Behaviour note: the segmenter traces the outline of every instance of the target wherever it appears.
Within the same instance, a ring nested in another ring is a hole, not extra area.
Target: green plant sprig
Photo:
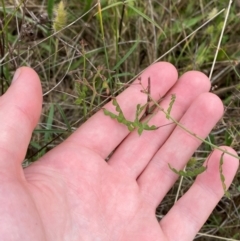
[[[166,118],[170,119],[173,122],[185,131],[199,140],[211,146],[212,149],[217,149],[223,152],[222,153],[220,160],[219,166],[220,178],[224,192],[225,196],[229,198],[230,198],[230,195],[228,191],[227,190],[225,182],[225,177],[224,177],[222,168],[223,164],[223,155],[226,154],[227,154],[238,159],[239,161],[239,157],[221,148],[202,138],[197,135],[191,131],[189,130],[177,121],[172,117],[170,116],[169,109],[166,111],[148,94],[149,98],[166,116]],[[170,164],[168,164],[170,169],[177,174],[184,177],[190,177],[198,175],[205,171],[208,168],[203,166],[202,166],[191,171],[187,171],[181,170],[177,171],[176,169],[171,167]]]
[[[145,130],[155,130],[159,128],[154,125],[150,126],[148,125],[148,121],[150,120],[153,115],[153,113],[145,122],[141,122],[141,116],[140,118],[141,113],[145,110],[149,103],[150,102],[148,102],[142,106],[139,104],[137,105],[136,110],[135,117],[134,121],[130,121],[126,119],[120,106],[116,99],[113,99],[113,105],[117,108],[115,108],[118,114],[115,114],[111,112],[104,108],[103,109],[105,115],[117,120],[118,122],[127,126],[129,131],[133,131],[133,130],[137,129],[138,134],[141,135],[144,129]],[[175,173],[181,176],[186,177],[193,177],[198,175],[204,172],[207,168],[207,166],[202,166],[193,170],[186,171],[180,170],[179,171],[174,168],[169,164],[168,164],[170,169]],[[166,118],[169,119],[171,118],[170,114],[174,103],[176,99],[176,95],[172,94],[171,100],[168,107],[166,112],[163,112],[166,114]],[[148,91],[144,91],[145,94]],[[221,180],[225,180],[222,178],[221,176]]]
[[[113,105],[117,108],[115,108],[118,114],[113,113],[104,108],[103,109],[105,115],[117,120],[118,122],[123,124],[127,126],[129,131],[133,131],[133,130],[137,129],[139,135],[141,135],[144,130],[155,130],[159,128],[154,125],[150,126],[148,125],[148,121],[152,118],[153,114],[144,122],[141,122],[141,118],[140,116],[142,112],[146,109],[150,101],[161,111],[165,114],[167,119],[170,120],[181,128],[185,131],[201,141],[209,145],[213,148],[220,150],[222,153],[219,165],[220,178],[224,192],[226,197],[230,198],[230,195],[226,188],[225,179],[222,168],[223,164],[223,156],[225,153],[230,155],[238,159],[238,157],[231,153],[215,145],[210,142],[205,140],[186,128],[176,120],[170,115],[173,105],[176,99],[176,95],[172,94],[170,103],[166,111],[160,106],[158,102],[153,99],[150,94],[150,79],[149,77],[148,89],[143,91],[142,92],[148,95],[148,100],[146,104],[142,106],[139,103],[136,108],[135,119],[134,121],[130,121],[126,119],[121,108],[116,99],[113,99]],[[177,170],[168,163],[169,168],[175,173],[183,177],[193,177],[198,175],[202,173],[207,170],[207,165],[196,168],[193,170],[183,171],[185,170]],[[140,83],[141,85],[141,78]]]
[[[105,115],[111,117],[112,119],[116,119],[119,123],[126,125],[129,131],[133,131],[133,130],[137,129],[138,134],[141,135],[144,130],[155,130],[160,128],[154,125],[149,126],[148,124],[149,118],[147,121],[143,122],[140,121],[140,116],[141,114],[145,109],[148,103],[142,106],[139,104],[137,105],[136,110],[135,117],[134,121],[127,120],[123,113],[123,112],[118,103],[116,99],[113,99],[112,104],[117,108],[115,108],[118,113],[119,114],[115,114],[111,112],[104,108],[103,109]]]
[[[221,151],[222,152],[231,156],[239,160],[240,158],[240,157],[237,156],[231,153],[226,150],[219,147],[204,139],[193,132],[187,129],[187,128],[172,117],[171,117],[170,113],[169,113],[162,108],[157,101],[155,101],[149,94],[149,99],[155,104],[157,108],[165,114],[167,118],[171,120],[171,121],[177,125],[185,131],[199,140],[204,143],[210,145],[212,149],[216,149]]]

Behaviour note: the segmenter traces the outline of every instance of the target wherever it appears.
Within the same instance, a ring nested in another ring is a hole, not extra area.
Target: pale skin
[[[201,142],[173,124],[151,131],[144,131],[140,137],[136,132],[129,133],[126,127],[107,116],[100,110],[66,140],[29,167],[23,170],[21,164],[25,156],[32,132],[39,119],[42,103],[42,91],[38,75],[31,68],[23,67],[18,70],[19,75],[8,90],[0,99],[0,168],[0,232],[1,240],[10,241],[39,241],[97,241],[180,241],[178,240],[191,241],[199,230],[223,195],[223,190],[218,171],[221,152],[217,149],[209,157],[207,171],[199,175],[192,186],[169,211],[159,223],[155,216],[155,209],[179,177],[168,168],[168,162],[176,169],[182,169]],[[147,88],[147,78],[151,78],[151,94],[154,99],[166,96],[161,104],[163,108],[167,109],[172,93],[176,94],[176,99],[171,112],[172,116],[195,134],[205,138],[223,114],[223,105],[218,97],[209,92],[210,82],[204,74],[194,71],[187,72],[179,78],[176,70],[170,63],[162,62],[151,66],[141,75],[143,87]],[[146,103],[147,95],[141,92],[142,88],[137,81],[119,96],[117,100],[128,119],[134,119],[136,105]],[[224,155],[223,173],[225,174],[227,188],[231,183],[238,167],[238,160],[230,155]],[[149,122],[157,126],[170,123],[162,112],[158,112]],[[104,108],[114,112],[113,106],[109,102]],[[108,162],[104,161],[114,149],[115,151]],[[221,147],[236,155],[235,151],[228,147]]]

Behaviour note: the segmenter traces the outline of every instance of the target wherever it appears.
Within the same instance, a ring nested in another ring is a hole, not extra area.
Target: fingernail
[[[17,69],[13,77],[12,82],[12,83],[16,81],[19,77],[21,73],[21,69]]]

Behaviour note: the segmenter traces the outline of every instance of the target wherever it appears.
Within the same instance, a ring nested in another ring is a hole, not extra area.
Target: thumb
[[[15,74],[11,86],[7,91],[0,99],[0,167],[11,167],[16,164],[20,167],[19,163],[24,159],[26,152],[33,130],[36,125],[40,115],[42,102],[42,92],[39,77],[33,69],[26,67],[20,67]]]

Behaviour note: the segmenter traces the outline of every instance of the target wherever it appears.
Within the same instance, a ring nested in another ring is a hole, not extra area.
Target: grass
[[[225,18],[224,11],[214,18],[223,8],[227,8],[227,2],[223,0],[175,1],[130,1],[102,0],[100,5],[96,5],[96,1],[90,0],[72,0],[65,6],[66,18],[62,24],[54,25],[53,19],[57,19],[54,1],[45,2],[36,0],[26,2],[21,0],[18,5],[13,5],[14,1],[0,0],[0,17],[4,20],[0,24],[0,84],[2,93],[6,92],[14,72],[18,66],[25,65],[33,67],[39,74],[42,82],[44,97],[43,110],[39,124],[34,133],[28,149],[25,166],[37,159],[49,150],[61,142],[101,107],[111,96],[115,96],[126,88],[137,74],[154,62],[159,59],[173,63],[178,69],[180,74],[192,69],[202,71],[209,76]],[[240,128],[239,115],[239,84],[240,72],[239,68],[240,50],[239,38],[240,34],[240,6],[239,1],[235,1],[232,5],[212,75],[213,92],[220,96],[225,106],[225,115],[206,140],[216,145],[230,145],[239,152]],[[232,199],[223,198],[219,203],[195,240],[240,240],[240,173],[239,171],[230,189]],[[190,177],[179,180],[166,197],[155,213],[159,217],[167,213],[178,195],[182,195],[189,187],[194,179]],[[207,156],[210,151],[209,145],[203,144],[195,154],[195,159],[201,160]],[[209,23],[205,23],[214,17]]]

